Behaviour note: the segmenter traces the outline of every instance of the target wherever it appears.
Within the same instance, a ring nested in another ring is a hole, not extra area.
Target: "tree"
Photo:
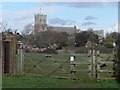
[[[118,37],[116,41],[116,43],[119,47],[120,45],[120,33],[118,33]]]
[[[116,32],[111,33],[109,36],[111,36],[114,40],[114,41],[117,45],[120,41],[118,40],[120,37],[120,33]]]
[[[117,65],[115,66],[117,66],[116,75],[116,79],[119,84],[120,84],[120,43],[119,42],[118,46],[117,59],[116,57],[117,61]],[[119,40],[120,41],[120,37]]]
[[[27,24],[24,28],[22,32],[22,35],[31,35],[29,34],[33,33],[34,28],[32,24]]]
[[[27,44],[33,41],[31,39],[33,32],[34,28],[32,24],[27,24],[24,28],[22,32],[21,33],[23,38],[22,41],[23,43]],[[31,40],[31,41],[30,42],[30,40]]]
[[[8,27],[7,23],[2,23],[1,21],[0,25],[0,29],[3,33],[4,32],[8,29],[7,25]]]
[[[108,37],[110,34],[108,31],[105,35],[105,37]]]
[[[88,37],[87,39],[87,31],[82,31],[84,32],[77,33],[75,36],[75,40],[76,46],[84,46],[87,41]]]
[[[20,33],[16,32],[14,33],[16,37],[17,42],[18,41],[22,41],[23,37]]]
[[[105,41],[105,46],[112,48],[113,47],[113,43],[119,44],[120,42],[118,39],[120,38],[120,33],[116,32],[112,32],[114,33],[108,33],[110,34],[106,36]]]
[[[113,48],[113,44],[115,41],[113,37],[112,36],[108,36],[105,41],[104,45],[109,48]]]
[[[75,42],[77,46],[86,46],[84,45],[88,42],[86,41],[90,41],[98,44],[99,42],[98,35],[94,34],[92,31],[83,31],[81,32],[76,34],[75,37]]]
[[[62,47],[67,45],[68,36],[67,33],[61,32],[57,32],[47,31],[43,31],[45,32],[40,32],[33,34],[31,34],[26,37],[27,39],[24,40],[28,40],[26,42],[31,45],[33,46],[34,45],[40,48],[43,47],[47,48],[50,47],[50,48],[54,46],[58,46],[55,48],[59,47],[57,48]]]
[[[93,32],[89,31],[88,34],[89,38],[87,39],[90,41],[98,44],[99,43],[99,39],[98,35],[94,34]]]

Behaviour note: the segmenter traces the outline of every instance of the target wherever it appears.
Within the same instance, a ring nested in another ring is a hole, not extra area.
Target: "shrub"
[[[53,49],[47,48],[47,49],[41,52],[41,53],[52,54],[58,54],[58,52],[57,51]]]
[[[116,56],[116,63],[117,61],[116,65],[117,63],[116,68],[116,79],[119,84],[120,84],[120,45],[118,48],[117,58]]]
[[[99,50],[101,54],[102,53],[107,54],[112,53],[113,49],[114,48],[108,48],[104,46],[98,46],[93,48],[96,50]],[[76,50],[75,53],[88,53],[88,51],[89,49],[85,47],[78,47],[80,48]]]
[[[25,52],[30,53],[32,51],[29,49],[24,49]]]
[[[105,46],[108,48],[113,48],[113,43],[112,42],[108,42],[104,44],[106,45]]]

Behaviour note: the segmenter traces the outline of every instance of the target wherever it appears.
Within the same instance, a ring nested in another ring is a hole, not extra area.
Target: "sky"
[[[34,26],[34,14],[42,13],[47,15],[47,24],[51,26],[66,26],[71,27],[75,26],[79,29],[82,30],[86,30],[89,28],[91,28],[101,30],[105,30],[105,34],[107,32],[111,32],[118,31],[118,3],[116,2],[2,2],[2,4],[0,4],[0,7],[2,7],[2,11],[0,15],[0,21],[7,23],[8,27],[14,30],[18,29],[18,32],[21,32],[24,28],[24,26],[28,24],[33,24]]]

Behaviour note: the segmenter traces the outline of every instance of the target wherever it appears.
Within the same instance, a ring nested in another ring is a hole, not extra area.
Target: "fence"
[[[115,58],[111,56],[108,56],[105,58],[101,55],[99,51],[91,50],[90,50],[87,58],[87,55],[75,54],[76,58],[75,57],[70,55],[71,54],[61,54],[63,55],[57,54],[44,54],[29,52],[31,53],[23,53],[25,52],[21,49],[19,49],[18,62],[19,62],[18,69],[19,74],[23,73],[28,74],[34,74],[42,76],[51,77],[51,76],[53,77],[66,78],[79,79],[83,77],[85,77],[83,78],[90,76],[88,77],[93,78],[98,81],[98,80],[109,79],[116,79],[111,77],[114,73],[113,67],[115,64],[113,59]]]
[[[94,51],[90,50],[89,53],[88,57],[89,55],[89,62],[88,67],[89,73],[89,77],[91,77],[97,80],[98,81],[99,80],[112,79],[116,79],[114,78],[115,72],[113,69],[115,65],[115,60],[113,59],[115,59],[114,55],[115,55],[114,53],[112,58],[112,56],[107,56],[107,57],[106,61],[102,56],[102,54],[101,56],[99,51],[92,50]],[[104,76],[102,76],[103,73]],[[110,75],[107,75],[108,74]],[[111,77],[112,76],[114,77]]]
[[[29,52],[30,53],[25,53],[24,66],[24,73],[27,74],[33,74],[41,76],[51,77],[66,78],[79,79],[83,77],[88,77],[88,60],[87,55],[85,55],[75,54],[76,58],[74,58],[74,62],[70,61],[70,57],[71,55],[67,53],[61,54],[43,54],[39,53]]]

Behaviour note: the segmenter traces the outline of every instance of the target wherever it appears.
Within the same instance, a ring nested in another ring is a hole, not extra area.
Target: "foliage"
[[[56,50],[48,48],[47,49],[41,52],[41,53],[52,54],[58,54]]]
[[[95,34],[91,31],[83,31],[81,32],[76,34],[75,39],[76,45],[79,46],[85,46],[85,43],[88,41],[90,41],[98,44],[99,40],[98,37],[99,36]]]
[[[106,38],[105,39],[105,43],[104,41],[105,46],[110,47],[108,48],[112,48],[113,47],[113,43],[116,43],[116,45],[119,45],[120,42],[119,37],[120,39],[120,33],[114,32],[113,33],[107,34]]]
[[[115,41],[113,37],[112,36],[108,36],[105,41],[104,45],[109,48],[113,48],[113,44]]]
[[[8,24],[6,23],[0,22],[0,29],[3,33],[4,32],[8,29]]]
[[[67,43],[68,35],[65,33],[61,33],[55,32],[45,31],[47,32],[43,31],[45,32],[40,32],[35,34],[31,34],[24,38],[24,41],[28,43],[28,44],[33,46],[34,45],[40,48],[44,48],[43,47],[45,48],[52,47],[56,46],[56,48],[62,47],[67,45]]]
[[[112,53],[113,49],[114,48],[108,48],[104,46],[98,45],[97,46],[93,48],[96,50],[99,50],[101,52],[99,53],[107,54]],[[84,47],[80,47],[74,51],[76,52],[74,53],[86,53],[87,55],[88,51],[88,48]]]
[[[118,83],[120,84],[120,43],[118,46],[118,50],[116,60],[116,65],[117,63],[116,68],[116,78]]]
[[[22,30],[22,35],[26,36],[31,34],[31,32],[32,34],[34,29],[32,24],[27,24],[24,28],[23,32]]]

